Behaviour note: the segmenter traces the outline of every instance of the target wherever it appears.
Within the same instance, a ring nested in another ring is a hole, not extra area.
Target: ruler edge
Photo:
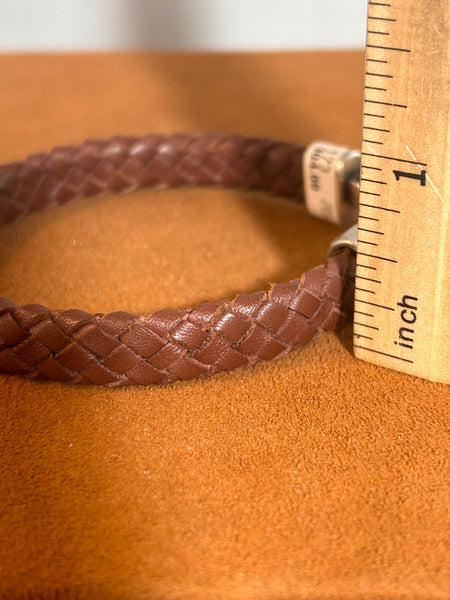
[[[439,237],[441,241],[439,246],[442,250],[439,254],[439,264],[436,269],[435,282],[441,281],[439,296],[442,300],[438,305],[438,309],[433,311],[432,330],[432,340],[438,339],[439,343],[433,345],[429,360],[425,369],[396,368],[393,359],[402,358],[392,356],[390,364],[386,364],[386,358],[392,355],[377,352],[369,348],[361,347],[358,341],[358,335],[355,331],[356,314],[353,320],[353,344],[355,357],[369,363],[431,381],[450,385],[450,365],[439,368],[434,367],[438,362],[437,357],[442,350],[445,341],[442,336],[437,337],[436,332],[439,327],[438,317],[444,313],[450,301],[450,291],[445,289],[445,272],[450,266],[450,199],[443,202],[443,209],[440,214],[439,221]],[[365,56],[364,63],[364,90],[363,113],[367,104],[366,91],[368,64],[368,55],[369,49],[382,48],[385,53],[396,48],[385,48],[381,45],[369,44],[369,30],[370,18],[373,18],[370,7],[373,3],[369,0],[367,8]],[[450,112],[450,85],[448,81],[450,42],[450,11],[447,3],[447,40],[446,44],[447,54],[447,87],[449,91],[446,95],[447,103],[447,121],[449,121]],[[443,166],[445,170],[450,157],[450,127],[447,127],[447,133],[444,147]],[[365,115],[363,115],[362,128],[362,137],[361,150],[364,151],[364,125]],[[445,330],[449,330],[449,341],[450,339],[450,315],[445,324]],[[361,244],[358,239],[357,247],[357,258],[362,250]],[[444,192],[449,192],[448,188],[450,179],[445,182]],[[360,220],[358,216],[358,238],[359,237]],[[392,4],[385,4],[391,8]],[[404,366],[399,362],[398,366]],[[444,277],[440,277],[442,273]]]

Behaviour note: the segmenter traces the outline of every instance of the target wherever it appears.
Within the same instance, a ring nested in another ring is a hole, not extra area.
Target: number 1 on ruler
[[[359,358],[435,381],[450,382],[450,193],[449,104],[450,88],[448,76],[450,37],[450,8],[448,0],[390,0],[390,2],[368,2],[368,17],[360,201],[355,301],[354,336],[355,355]]]

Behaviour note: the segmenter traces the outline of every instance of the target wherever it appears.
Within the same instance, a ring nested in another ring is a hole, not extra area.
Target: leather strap
[[[84,384],[97,384],[109,386],[161,384],[200,377],[253,365],[262,360],[278,358],[313,341],[323,332],[335,328],[341,316],[352,309],[354,278],[354,256],[347,248],[292,282],[272,284],[269,290],[249,294],[243,293],[230,300],[179,310],[160,310],[152,314],[135,315],[119,311],[107,314],[89,314],[78,309],[52,310],[38,304],[19,306],[4,298],[0,298],[0,370],[6,373]],[[23,161],[0,166],[0,224],[7,224],[31,213],[79,198],[109,192],[127,192],[143,187],[156,188],[192,185],[217,186],[261,190],[303,202],[302,165],[303,148],[295,144],[235,135],[210,134],[200,135],[177,134],[169,136],[117,137],[104,141],[87,141],[80,145],[59,148],[29,157]]]

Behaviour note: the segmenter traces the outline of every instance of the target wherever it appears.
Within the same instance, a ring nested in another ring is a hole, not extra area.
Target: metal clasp
[[[332,256],[340,249],[347,247],[351,248],[356,254],[357,250],[358,214],[360,186],[360,173],[361,155],[355,151],[348,158],[348,162],[344,161],[340,173],[342,189],[342,201],[345,207],[344,211],[348,220],[355,224],[350,227],[342,234],[334,239],[331,243],[328,250],[328,256]]]
[[[335,238],[331,243],[328,250],[328,255],[329,257],[335,254],[339,250],[343,248],[348,247],[352,249],[356,254],[357,250],[357,236],[358,226],[359,225],[355,224],[344,232],[343,234]]]
[[[356,252],[358,207],[359,203],[359,189],[361,157],[359,153],[351,149],[324,142],[314,142],[307,147],[304,156],[304,183],[306,208],[311,214],[345,228],[351,227],[345,233],[333,240],[330,246],[329,255],[344,247],[350,247]]]
[[[336,166],[336,175],[340,184],[340,192],[338,200],[342,206],[342,218],[341,223],[343,227],[349,227],[357,223],[359,206],[360,174],[361,157],[360,153],[351,149],[339,162]]]

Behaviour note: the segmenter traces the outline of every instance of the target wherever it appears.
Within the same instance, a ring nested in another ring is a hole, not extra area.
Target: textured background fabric
[[[448,432],[450,388],[357,361],[351,352],[351,328],[324,335],[317,344],[280,360],[199,382],[176,383],[167,387],[106,389],[29,381],[16,377],[0,375],[0,598],[219,599],[446,599],[450,597]],[[123,310],[134,312],[180,307],[261,288],[271,281],[288,280],[322,261],[337,229],[307,216],[297,205],[261,194],[211,190],[176,190],[87,199],[0,229],[0,294],[20,303],[39,302],[55,308],[77,307],[92,312]],[[303,143],[322,138],[359,147],[361,129],[363,60],[361,52],[269,55],[163,55],[141,54],[45,56],[4,56],[0,58],[1,161],[8,161],[58,145],[117,134],[211,130],[274,137]]]

